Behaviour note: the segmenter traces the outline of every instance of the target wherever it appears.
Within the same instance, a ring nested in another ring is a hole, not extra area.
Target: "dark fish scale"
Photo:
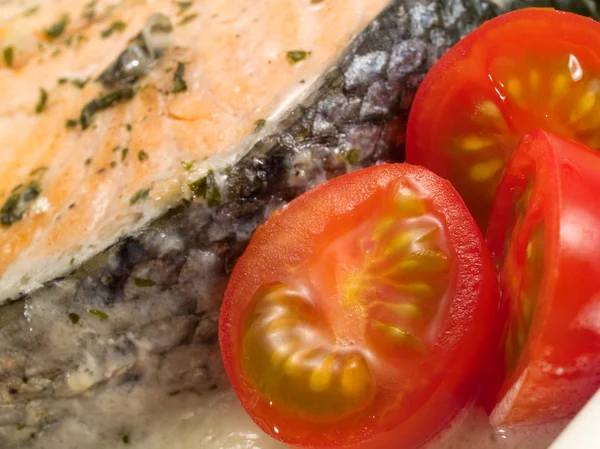
[[[500,10],[490,2],[474,0],[396,0],[360,35],[314,93],[286,115],[271,133],[262,137],[230,171],[214,174],[223,201],[218,207],[208,208],[203,201],[183,202],[136,236],[127,238],[67,276],[26,297],[0,308],[0,448],[94,448],[151,418],[156,419],[187,406],[176,398],[200,395],[226,382],[217,343],[219,305],[229,274],[256,227],[295,196],[332,177],[395,157],[402,160],[406,117],[415,92],[428,68],[457,40]],[[592,14],[595,3],[559,0],[550,3]],[[531,6],[535,1],[508,1],[509,6]],[[80,318],[75,324],[68,316],[71,312]]]

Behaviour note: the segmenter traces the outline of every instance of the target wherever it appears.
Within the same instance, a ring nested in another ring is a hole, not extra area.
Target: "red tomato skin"
[[[497,398],[504,397],[515,382],[521,383],[510,392],[514,396],[510,412],[502,413],[498,408],[491,416],[492,424],[505,426],[546,422],[572,417],[600,387],[600,266],[598,257],[600,250],[600,155],[580,144],[537,129],[525,137],[509,162],[498,192],[487,234],[487,240],[495,260],[501,260],[506,229],[511,225],[512,189],[534,174],[544,194],[539,214],[543,214],[546,231],[546,269],[529,337],[516,368],[504,385]]]
[[[276,214],[256,232],[233,272],[225,294],[221,311],[219,337],[225,368],[234,389],[244,408],[262,430],[290,446],[304,448],[387,449],[406,449],[420,447],[445,427],[477,392],[481,377],[482,362],[489,344],[491,323],[494,319],[498,304],[497,276],[483,237],[459,196],[449,183],[423,168],[404,164],[386,164],[358,171],[327,182],[302,195]],[[330,217],[345,213],[369,198],[373,191],[383,188],[399,177],[407,177],[415,180],[429,192],[435,209],[441,211],[449,226],[449,238],[459,260],[456,285],[461,297],[452,303],[441,337],[435,346],[440,359],[449,365],[443,378],[435,379],[423,398],[423,403],[415,404],[412,409],[398,416],[398,422],[385,429],[363,422],[354,424],[349,438],[347,428],[333,426],[302,435],[284,435],[275,432],[271,423],[253,413],[263,400],[260,395],[243,376],[239,358],[239,331],[243,319],[242,311],[259,286],[266,284],[287,273],[288,267],[296,265],[309,253],[314,236],[322,231]]]
[[[435,137],[453,128],[450,120],[445,120],[443,115],[471,108],[465,95],[460,95],[454,104],[454,93],[467,91],[471,85],[487,92],[496,100],[504,117],[509,118],[512,124],[504,133],[514,137],[515,145],[526,132],[530,132],[537,128],[557,128],[555,123],[551,125],[532,115],[529,109],[516,109],[505,99],[492,94],[494,90],[490,80],[489,67],[498,48],[522,47],[534,36],[550,35],[556,40],[563,40],[596,67],[600,67],[600,53],[590,42],[600,41],[600,25],[594,19],[548,8],[528,8],[503,14],[483,24],[460,41],[439,59],[425,77],[416,94],[412,105],[407,127],[406,146],[406,162],[422,166],[447,179],[451,174],[448,157]],[[485,234],[484,217],[489,217],[489,206],[470,204],[471,212],[480,223]],[[567,124],[562,124],[559,134],[572,138],[572,131]],[[457,82],[462,78],[469,79],[469,86]],[[545,48],[536,48],[535,52],[543,53]],[[552,46],[550,41],[545,45]]]

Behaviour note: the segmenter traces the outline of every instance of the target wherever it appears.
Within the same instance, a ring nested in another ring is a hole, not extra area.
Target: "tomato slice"
[[[547,9],[525,9],[500,16],[482,25],[445,54],[426,76],[415,98],[407,132],[407,162],[422,165],[450,180],[461,195],[483,230],[487,225],[495,193],[506,161],[524,134],[538,128],[581,142],[594,149],[600,149],[600,46],[590,44],[600,41],[600,23],[578,15]]]
[[[245,409],[261,428],[275,438],[295,447],[408,448],[424,442],[440,431],[475,392],[482,357],[489,342],[489,321],[497,309],[497,283],[494,268],[480,231],[457,193],[448,182],[420,167],[399,164],[371,167],[330,181],[302,195],[268,220],[255,234],[232,274],[221,310],[220,343],[228,376]]]
[[[499,396],[499,403],[490,415],[494,425],[509,425],[545,422],[574,415],[600,386],[600,265],[598,261],[600,244],[600,155],[582,145],[537,129],[526,136],[510,160],[499,188],[487,235],[489,246],[493,256],[500,266],[500,288],[508,318],[504,336],[503,355],[507,378]]]

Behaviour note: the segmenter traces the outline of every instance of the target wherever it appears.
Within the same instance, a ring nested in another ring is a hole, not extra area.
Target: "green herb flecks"
[[[132,125],[129,123],[125,124],[125,126],[126,130],[130,132],[132,129]]]
[[[38,176],[38,177],[43,175],[48,170],[48,166],[40,166],[30,171],[30,176],[34,177]]]
[[[91,164],[92,160],[91,158],[87,158],[84,163],[86,166]]]
[[[149,279],[141,278],[134,278],[135,285],[138,287],[142,288],[146,288],[155,286],[156,284],[153,280]]]
[[[77,126],[78,122],[76,119],[68,119],[65,124],[66,128],[74,128]]]
[[[350,148],[345,154],[346,159],[350,165],[358,165],[360,162],[360,149],[356,148]]]
[[[130,444],[130,436],[128,434],[124,434],[121,438],[122,443],[128,445]]]
[[[303,50],[295,50],[293,51],[288,51],[287,53],[287,57],[289,62],[294,64],[302,61],[306,59],[309,54],[311,53]]]
[[[128,148],[123,148],[121,152],[121,159],[122,161],[125,160],[128,154],[129,150]]]
[[[87,79],[73,79],[71,80],[71,84],[81,89],[90,81],[90,78],[85,78]]]
[[[39,90],[39,97],[38,102],[35,107],[35,112],[39,114],[40,113],[45,109],[47,102],[48,97],[48,93],[45,89],[41,88]]]
[[[91,0],[91,1],[87,3],[84,7],[82,14],[83,18],[89,21],[93,20],[95,13],[96,0]]]
[[[133,205],[141,201],[148,199],[151,188],[146,188],[148,189],[142,189],[137,191],[130,199],[130,205]]]
[[[110,165],[110,167],[114,169],[115,167],[116,169],[117,163],[116,161],[111,161],[109,165]]]
[[[194,4],[190,1],[178,1],[177,4],[179,8],[178,15],[180,15],[186,10],[192,6]]]
[[[255,132],[257,132],[263,129],[265,126],[267,122],[265,119],[260,119],[255,121]]]
[[[67,83],[69,80],[66,78],[61,77],[61,78],[58,79],[57,82],[59,85],[63,85]]]
[[[59,21],[44,30],[45,36],[50,40],[58,38],[64,31],[70,20],[69,15],[64,13],[59,20]]]
[[[74,325],[78,323],[80,320],[80,315],[76,313],[72,312],[68,314],[68,316],[70,320]]]
[[[149,159],[149,156],[147,152],[143,150],[140,150],[138,153],[138,160],[141,162],[143,162]]]
[[[134,97],[134,89],[130,87],[125,87],[113,91],[93,100],[86,104],[82,110],[80,117],[80,123],[83,130],[87,129],[90,125],[92,118],[97,112],[112,106],[122,101],[126,101]]]
[[[39,10],[39,6],[35,6],[26,10],[23,14],[23,16],[28,17],[34,15]]]
[[[3,56],[4,62],[7,67],[11,67],[13,66],[14,56],[14,47],[12,46],[8,46],[4,48],[3,52]]]
[[[183,26],[191,22],[197,18],[198,14],[197,13],[193,13],[188,15],[187,15],[184,17],[182,19],[178,24],[178,25]]]
[[[110,37],[113,33],[117,32],[121,32],[125,30],[126,27],[126,23],[122,21],[115,21],[107,28],[101,32],[101,37],[104,39]]]
[[[174,86],[171,92],[176,93],[182,92],[187,90],[187,85],[184,79],[185,66],[182,62],[178,62],[177,67],[174,74]]]
[[[32,181],[26,186],[20,185],[15,188],[0,210],[0,223],[4,226],[9,226],[22,219],[30,205],[41,193],[41,188],[37,181]]]
[[[192,170],[195,165],[195,161],[191,161],[187,162],[185,161],[181,161],[181,164],[184,169],[184,170],[188,171]]]
[[[221,202],[221,193],[218,187],[213,171],[209,169],[207,175],[193,182],[189,186],[194,198],[198,198],[206,200],[208,206],[213,207],[218,206]]]
[[[96,309],[89,309],[88,312],[90,314],[100,319],[100,320],[104,320],[108,319],[109,315],[104,312],[100,310]]]

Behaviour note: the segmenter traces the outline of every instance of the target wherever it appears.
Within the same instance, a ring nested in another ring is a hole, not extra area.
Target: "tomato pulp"
[[[580,142],[594,149],[600,148],[600,48],[600,23],[578,15],[547,9],[526,9],[503,15],[484,24],[466,37],[441,58],[425,78],[415,98],[409,120],[407,136],[407,162],[424,166],[450,180],[459,192],[482,229],[486,228],[497,187],[506,161],[524,134],[538,127]]]
[[[508,318],[503,340],[503,355],[506,378],[496,407],[490,416],[493,425],[506,425],[539,423],[573,416],[600,386],[600,243],[600,155],[578,143],[538,130],[525,137],[509,162],[499,188],[487,234],[488,243],[493,256],[500,266],[500,284],[504,306]]]
[[[265,432],[291,446],[321,448],[406,448],[418,446],[440,431],[474,394],[490,336],[490,323],[498,307],[496,273],[480,232],[461,199],[449,183],[421,167],[396,164],[368,168],[330,181],[302,195],[268,220],[255,234],[232,274],[221,309],[220,342],[227,374],[246,411]]]

